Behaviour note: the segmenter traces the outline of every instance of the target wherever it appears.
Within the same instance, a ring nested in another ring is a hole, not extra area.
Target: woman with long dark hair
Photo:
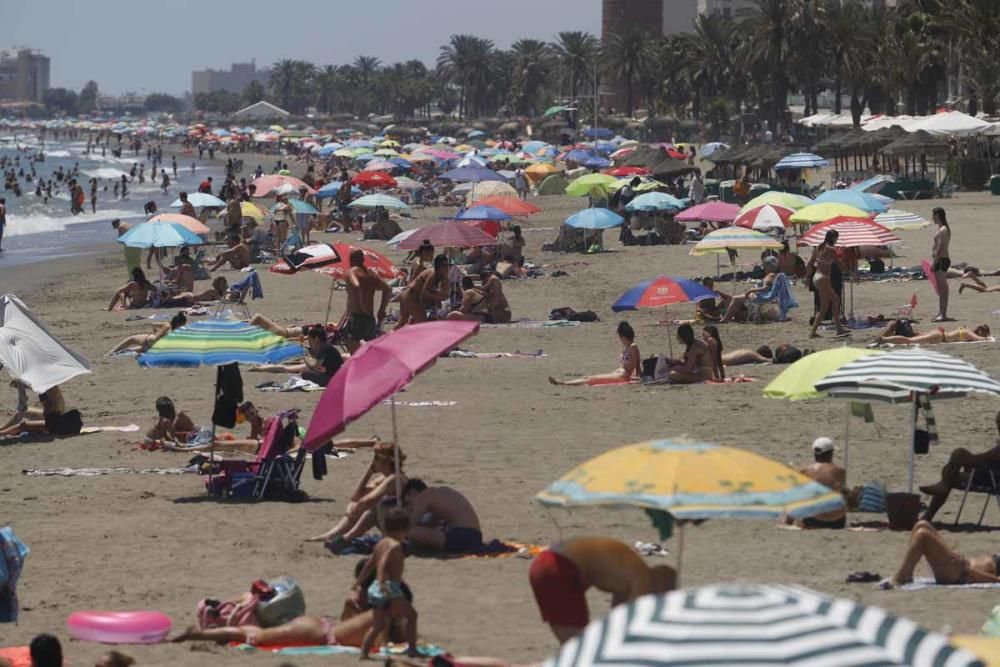
[[[824,316],[829,310],[835,323],[838,335],[843,335],[850,332],[841,325],[841,299],[834,290],[832,280],[834,272],[834,267],[839,261],[834,247],[838,238],[836,231],[830,230],[826,234],[823,242],[815,248],[807,266],[813,271],[812,284],[819,297],[820,302],[818,311],[814,316],[810,332],[810,338],[818,337],[817,330]]]
[[[933,222],[938,226],[933,239],[932,256],[932,268],[939,298],[939,314],[931,321],[936,322],[953,321],[947,314],[949,300],[948,271],[951,265],[949,250],[951,233],[945,210],[938,206],[932,213]]]
[[[641,358],[639,350],[635,342],[635,331],[627,321],[621,321],[618,326],[616,331],[623,348],[619,358],[619,368],[612,373],[599,375],[587,376],[566,381],[561,381],[549,376],[550,383],[554,385],[574,386],[587,385],[613,384],[637,379],[641,372]]]
[[[718,328],[713,325],[708,325],[703,328],[703,340],[708,345],[709,351],[709,356],[712,362],[713,376],[715,380],[725,380],[725,373],[723,359],[723,346]]]
[[[710,356],[709,346],[703,341],[697,339],[691,325],[683,324],[678,327],[677,334],[678,340],[686,346],[683,359],[670,361],[669,377],[672,384],[693,384],[712,380],[714,363]]]

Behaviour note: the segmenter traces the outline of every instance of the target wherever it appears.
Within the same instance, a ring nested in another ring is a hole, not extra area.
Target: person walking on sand
[[[820,299],[819,309],[814,316],[810,332],[810,338],[819,338],[817,331],[825,313],[830,312],[835,323],[838,337],[851,333],[841,325],[841,301],[832,284],[833,268],[838,259],[834,247],[838,238],[836,230],[829,230],[826,234],[823,242],[815,248],[807,266],[807,271],[812,271],[811,284],[819,295]]]
[[[179,198],[181,202],[180,214],[192,217],[193,218],[197,218],[197,214],[194,207],[189,201],[187,192],[182,191],[179,195]]]
[[[949,318],[947,313],[949,302],[949,288],[947,280],[948,272],[951,265],[949,250],[951,238],[951,231],[947,219],[946,212],[942,207],[934,208],[932,216],[933,221],[938,227],[934,235],[932,250],[932,268],[939,298],[939,314],[931,321],[938,322],[953,321],[953,318]]]
[[[349,352],[353,354],[363,342],[373,340],[377,337],[379,328],[385,317],[388,303],[392,295],[391,287],[364,265],[364,250],[357,248],[351,251],[349,259],[350,265],[346,283],[347,293],[347,316],[345,324],[345,344]],[[377,315],[374,309],[374,298],[376,291],[381,292],[381,300]]]
[[[1,197],[0,198],[0,251],[2,251],[2,247],[3,237],[5,229],[6,223],[6,199]]]

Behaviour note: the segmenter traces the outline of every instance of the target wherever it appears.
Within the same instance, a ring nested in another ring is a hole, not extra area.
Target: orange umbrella
[[[517,197],[503,196],[492,196],[480,200],[476,202],[477,206],[489,206],[498,209],[511,216],[518,217],[532,215],[541,211],[540,208]]]
[[[164,222],[173,223],[181,225],[196,235],[207,235],[211,230],[199,220],[190,216],[180,214],[168,213],[161,213],[152,218],[147,222]]]

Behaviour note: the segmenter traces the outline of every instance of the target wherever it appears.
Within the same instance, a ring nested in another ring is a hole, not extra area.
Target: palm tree
[[[510,92],[517,113],[531,115],[536,113],[541,91],[552,70],[552,52],[545,42],[534,39],[520,39],[511,46],[511,56],[513,60],[513,85]]]
[[[272,66],[269,83],[272,92],[279,106],[290,110],[292,103],[296,86],[297,69],[296,61],[289,59],[284,59],[277,62]]]
[[[963,84],[970,96],[970,113],[975,113],[980,101],[984,111],[987,115],[995,115],[997,108],[997,97],[1000,92],[1000,77],[998,73],[1000,58],[1000,48],[997,44],[997,36],[1000,29],[1000,5],[994,0],[955,0],[943,13],[943,23],[953,34],[960,47],[963,67]]]
[[[732,84],[743,78],[743,74],[735,71],[737,36],[736,24],[730,19],[718,14],[698,16],[693,32],[680,35],[676,47],[677,77],[694,93],[694,115],[698,116],[701,100],[721,96],[731,92]]]
[[[588,33],[580,31],[565,31],[558,33],[556,41],[552,44],[552,49],[559,67],[559,75],[568,85],[570,103],[576,102],[578,91],[589,81],[593,78],[593,69],[597,62],[600,49],[600,43],[596,37]]]
[[[483,106],[485,92],[489,79],[490,61],[494,48],[493,41],[466,34],[464,35],[452,35],[448,44],[441,47],[437,62],[438,68],[444,78],[460,88],[459,114],[463,117],[472,111],[478,112]]]
[[[649,66],[652,56],[653,32],[646,26],[635,24],[628,24],[609,36],[602,48],[602,58],[606,72],[621,81],[625,85],[626,99],[626,109],[629,116],[633,115],[635,107],[634,86],[645,68]]]
[[[787,97],[790,86],[787,64],[793,59],[791,40],[791,24],[802,0],[756,0],[753,14],[744,22],[743,29],[748,36],[746,54],[757,66],[758,72],[767,71],[766,81],[770,84],[769,107],[767,117],[775,129],[787,108]],[[758,85],[763,85],[763,81],[758,81]]]
[[[337,66],[327,65],[317,72],[315,79],[315,84],[317,95],[316,104],[320,112],[331,113],[336,108],[340,100],[340,94],[342,82],[341,74]]]

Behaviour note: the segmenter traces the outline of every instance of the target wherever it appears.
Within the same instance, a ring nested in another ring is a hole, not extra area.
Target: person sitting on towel
[[[844,469],[833,462],[833,458],[835,449],[833,441],[827,437],[819,437],[812,442],[812,451],[815,459],[814,463],[800,469],[801,473],[838,493],[843,491],[846,480],[846,473]],[[841,529],[846,527],[846,510],[842,508],[822,515],[803,519],[801,523],[803,528],[834,529]]]
[[[455,554],[474,552],[483,546],[481,529],[478,515],[469,500],[456,490],[446,486],[428,487],[421,479],[409,479],[403,490],[403,502],[409,507],[411,522],[408,539],[414,546],[436,552]]]
[[[619,358],[619,368],[613,372],[608,374],[588,376],[566,381],[561,381],[549,376],[549,382],[554,385],[570,386],[587,385],[613,384],[630,381],[634,378],[638,378],[641,373],[641,358],[639,349],[635,342],[635,331],[627,321],[621,321],[616,330],[620,342],[624,347]]]
[[[915,569],[920,560],[926,559],[931,569],[936,583],[940,585],[963,585],[979,583],[1000,584],[1000,554],[975,557],[966,557],[949,547],[929,522],[921,520],[914,527],[911,533],[907,550],[897,572],[884,587],[888,588],[907,584],[913,582]]]
[[[70,435],[79,433],[79,423],[74,427],[68,420],[64,399],[58,386],[54,386],[45,392],[39,394],[41,409],[28,407],[21,411],[0,430],[0,437],[17,436],[28,433],[47,433],[53,435]],[[79,414],[73,411],[78,421]],[[10,384],[16,388],[16,381]]]
[[[542,617],[561,644],[580,634],[590,621],[586,592],[592,587],[612,595],[611,606],[624,604],[651,593],[666,593],[676,586],[676,570],[666,565],[650,567],[631,547],[614,539],[598,537],[578,537],[561,541],[535,557],[529,569],[529,580]]]
[[[187,414],[182,411],[177,411],[173,402],[169,397],[161,396],[156,400],[157,417],[152,428],[146,434],[147,441],[167,440],[172,442],[185,441],[187,434],[197,430],[196,426]]]
[[[324,387],[343,364],[343,358],[339,351],[332,344],[328,343],[325,327],[321,325],[316,325],[306,329],[306,341],[305,352],[302,363],[292,364],[262,365],[250,369],[251,372],[260,372],[298,374],[304,379]]]
[[[974,474],[968,471],[963,473],[962,467],[989,466],[1000,465],[1000,438],[995,445],[987,451],[975,455],[966,448],[957,448],[950,453],[948,463],[942,468],[940,480],[933,484],[920,487],[921,492],[931,496],[932,500],[922,518],[926,521],[932,521],[934,517],[947,500],[952,488],[965,488],[968,482],[968,474]],[[996,416],[996,428],[1000,436],[1000,411]],[[987,479],[990,474],[986,472]]]

